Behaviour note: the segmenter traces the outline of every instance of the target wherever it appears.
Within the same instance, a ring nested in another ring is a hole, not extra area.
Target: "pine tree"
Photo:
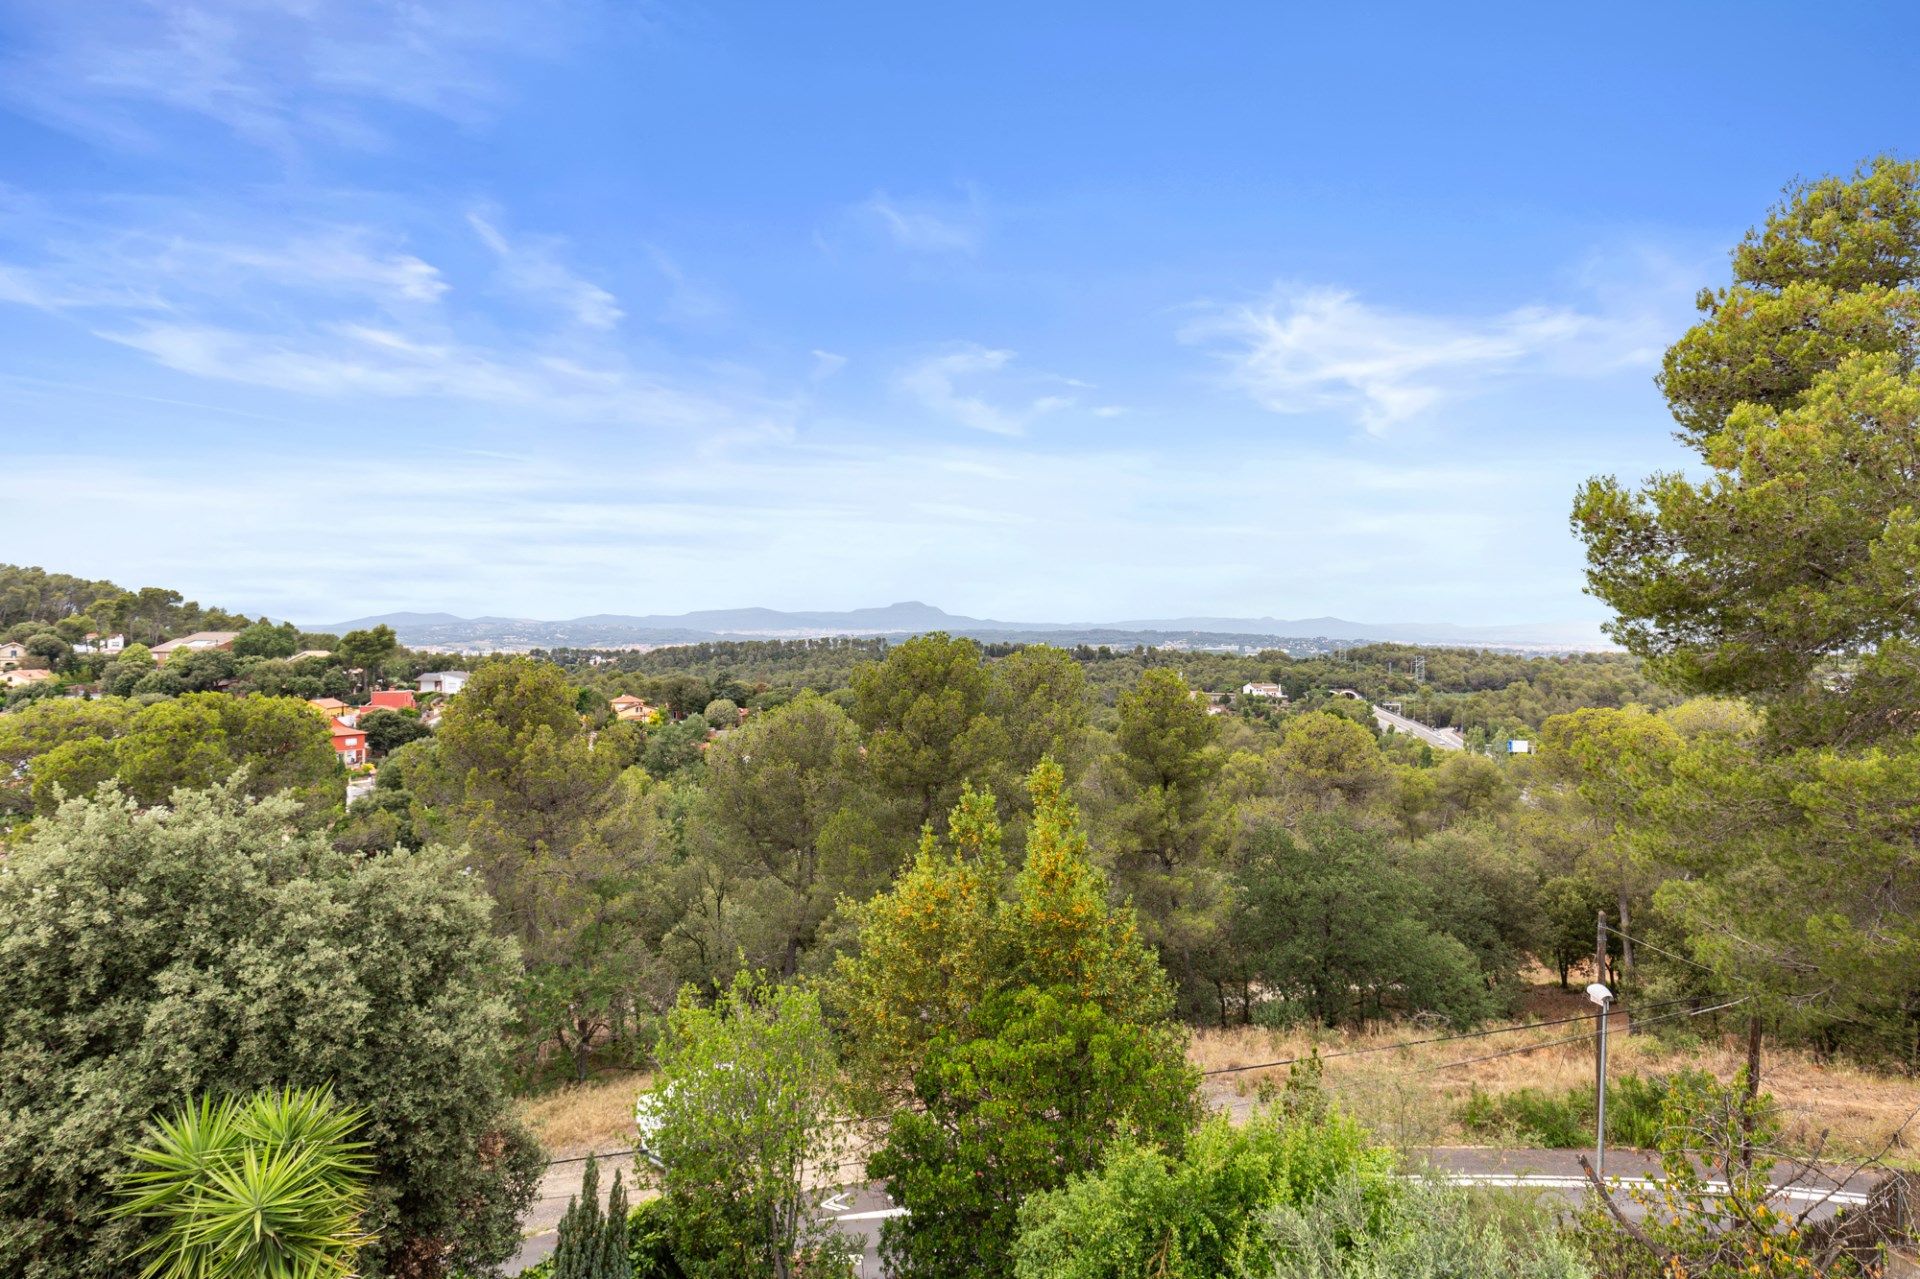
[[[558,1238],[550,1279],[632,1279],[633,1273],[628,1247],[628,1203],[620,1174],[616,1172],[604,1211],[599,1198],[597,1162],[591,1153],[587,1158],[580,1195],[572,1200],[558,1227]]]

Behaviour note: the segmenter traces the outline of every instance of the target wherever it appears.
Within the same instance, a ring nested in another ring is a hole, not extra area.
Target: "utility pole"
[[[1606,1071],[1610,1006],[1614,995],[1603,983],[1595,982],[1587,988],[1588,998],[1598,1006],[1598,1030],[1596,1044],[1596,1140],[1594,1170],[1596,1178],[1604,1178],[1604,1159],[1606,1144]]]
[[[1596,1178],[1604,1178],[1604,1166],[1606,1126],[1606,1070],[1610,1006],[1614,995],[1605,983],[1606,967],[1606,911],[1599,910],[1596,919],[1595,981],[1586,989],[1589,999],[1598,1006],[1596,1045],[1596,1141],[1594,1171]]]

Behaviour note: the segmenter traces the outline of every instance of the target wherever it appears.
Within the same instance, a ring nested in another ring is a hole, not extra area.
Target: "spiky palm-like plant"
[[[146,1144],[130,1152],[137,1168],[125,1177],[117,1212],[151,1222],[156,1227],[135,1255],[145,1260],[142,1279],[351,1279],[356,1252],[369,1240],[359,1227],[372,1165],[365,1143],[351,1139],[365,1113],[336,1106],[329,1089],[282,1089],[241,1099],[204,1097],[153,1123]]]

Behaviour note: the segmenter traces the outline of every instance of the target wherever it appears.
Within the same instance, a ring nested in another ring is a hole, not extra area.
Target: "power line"
[[[1512,1024],[1505,1026],[1324,1054],[1316,1053],[1263,1063],[1216,1068],[1202,1072],[1203,1077],[1265,1069],[1294,1064],[1314,1058],[1323,1061],[1397,1050],[1432,1044],[1488,1037],[1494,1035],[1546,1028],[1590,1020],[1596,1014],[1581,1014],[1551,1020]],[[1691,1000],[1696,996],[1683,996],[1645,1006],[1650,1010],[1666,1007]]]
[[[1595,1037],[1591,1032],[1522,1046],[1476,1057],[1432,1066],[1418,1068],[1405,1073],[1412,1074],[1429,1073],[1540,1050],[1547,1048],[1587,1041]]]
[[[1544,1048],[1582,1042],[1593,1037],[1587,1033],[1555,1040],[1519,1047],[1477,1057],[1414,1070],[1406,1073],[1413,1074],[1428,1073],[1530,1052]],[[1735,1006],[1746,1001],[1744,997],[1707,1008],[1699,1009],[1684,1009],[1654,1017],[1645,1018],[1633,1023],[1635,1027],[1648,1025],[1678,1017],[1695,1017]]]
[[[1640,938],[1632,937],[1609,924],[1605,926],[1607,932],[1633,944],[1712,974],[1715,970],[1692,959],[1648,942]]]
[[[604,1152],[594,1152],[593,1154],[574,1157],[552,1159],[547,1162],[547,1167],[551,1167],[576,1163],[583,1163],[589,1158],[606,1159],[637,1155],[643,1153],[635,1149]]]

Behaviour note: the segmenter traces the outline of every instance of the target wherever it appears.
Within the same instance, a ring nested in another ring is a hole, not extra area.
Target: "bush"
[[[1502,1094],[1490,1094],[1475,1088],[1458,1113],[1459,1121],[1471,1134],[1510,1137],[1520,1144],[1553,1149],[1578,1149],[1592,1145],[1595,1119],[1592,1088],[1574,1088],[1557,1098],[1539,1089],[1525,1088]],[[1663,1107],[1670,1092],[1677,1085],[1696,1086],[1709,1078],[1701,1071],[1682,1070],[1672,1075],[1641,1076],[1630,1073],[1608,1081],[1607,1132],[1609,1144],[1650,1150],[1661,1144]]]
[[[571,1201],[557,1228],[557,1245],[552,1257],[553,1279],[632,1279],[632,1267],[629,1251],[627,1199],[621,1175],[616,1171],[604,1209],[600,1201],[597,1160],[591,1152],[586,1160],[580,1194]]]
[[[1257,1279],[1586,1279],[1588,1271],[1581,1252],[1558,1236],[1549,1221],[1521,1224],[1493,1219],[1476,1208],[1476,1198],[1465,1189],[1438,1182],[1403,1183],[1382,1194],[1360,1181],[1349,1180],[1308,1201],[1275,1209],[1265,1222],[1268,1245],[1279,1258],[1268,1270],[1231,1272]]]
[[[847,1138],[840,1122],[840,1075],[834,1045],[816,996],[796,986],[776,986],[743,972],[715,1004],[702,1007],[689,984],[671,1015],[658,1049],[657,1086],[636,1105],[636,1122],[646,1146],[661,1162],[660,1184],[674,1249],[702,1279],[742,1279],[795,1272],[844,1253],[848,1246],[832,1222],[814,1213],[809,1170],[839,1166]]]
[[[1218,1116],[1198,1127],[1177,1158],[1149,1145],[1131,1141],[1113,1149],[1099,1171],[1077,1178],[1064,1189],[1030,1196],[1021,1207],[1014,1270],[1017,1279],[1125,1279],[1144,1274],[1166,1279],[1216,1279],[1221,1276],[1263,1274],[1280,1259],[1264,1227],[1268,1209],[1308,1202],[1339,1185],[1355,1185],[1377,1198],[1387,1194],[1392,1166],[1391,1153],[1370,1145],[1357,1124],[1338,1115],[1282,1110],[1255,1116],[1243,1129]]]
[[[942,1037],[914,1079],[918,1107],[893,1114],[884,1146],[868,1160],[868,1175],[888,1182],[892,1195],[909,1215],[889,1219],[882,1226],[882,1251],[893,1271],[932,1279],[1011,1274],[1018,1207],[1029,1195],[1059,1188],[1077,1171],[1094,1166],[1111,1145],[1178,1146],[1196,1118],[1195,1079],[1184,1058],[1184,1038],[1167,1027],[1146,1027],[1110,1016],[1096,1003],[1080,1001],[1071,988],[1024,988],[989,999],[978,1018],[979,1038]]]
[[[508,1113],[500,1059],[517,965],[512,945],[494,936],[486,892],[445,855],[403,852],[365,862],[335,853],[320,834],[302,832],[290,798],[248,802],[231,788],[177,794],[172,808],[145,812],[118,796],[66,803],[0,860],[0,1271],[14,1279],[120,1279],[145,1227],[109,1218],[110,1188],[132,1162],[115,1151],[128,1136],[185,1095],[246,1093],[285,1086],[330,1086],[342,1106],[367,1112],[361,1137],[375,1158],[364,1227],[380,1239],[359,1257],[363,1275],[439,1275],[448,1264],[483,1270],[509,1257],[519,1243],[518,1216],[535,1189],[542,1155]]]
[[[137,1166],[122,1185],[117,1214],[145,1221],[154,1227],[140,1250],[151,1259],[146,1275],[297,1275],[312,1279],[353,1279],[355,1255],[367,1241],[360,1227],[372,1162],[364,1143],[352,1139],[364,1116],[336,1106],[328,1089],[266,1091],[245,1099],[204,1097],[152,1125],[146,1145],[130,1152]]]
[[[1575,1091],[1556,1098],[1540,1089],[1524,1088],[1503,1094],[1489,1094],[1475,1087],[1458,1115],[1463,1127],[1475,1135],[1508,1137],[1520,1145],[1558,1149],[1579,1147],[1592,1144],[1593,1113],[1590,1089],[1585,1095]]]
[[[688,1279],[671,1248],[668,1209],[665,1199],[656,1198],[640,1202],[632,1208],[627,1217],[627,1248],[633,1279]],[[521,1279],[553,1279],[555,1259],[550,1256],[521,1272]],[[468,1275],[457,1275],[450,1279],[469,1279]]]
[[[672,1250],[666,1200],[656,1198],[640,1203],[630,1213],[628,1223],[628,1244],[634,1279],[686,1279],[685,1273]]]
[[[1701,1072],[1689,1072],[1670,1079],[1659,1117],[1661,1176],[1657,1188],[1633,1189],[1608,1196],[1637,1206],[1638,1228],[1628,1231],[1594,1193],[1575,1221],[1575,1237],[1590,1254],[1593,1273],[1612,1279],[1666,1279],[1674,1275],[1752,1276],[1756,1279],[1796,1279],[1811,1275],[1850,1279],[1881,1274],[1890,1224],[1865,1213],[1855,1224],[1805,1223],[1797,1206],[1782,1201],[1770,1151],[1780,1132],[1778,1112],[1770,1096],[1748,1097],[1744,1069],[1726,1085]],[[1724,1178],[1725,1187],[1709,1186],[1708,1175]]]

